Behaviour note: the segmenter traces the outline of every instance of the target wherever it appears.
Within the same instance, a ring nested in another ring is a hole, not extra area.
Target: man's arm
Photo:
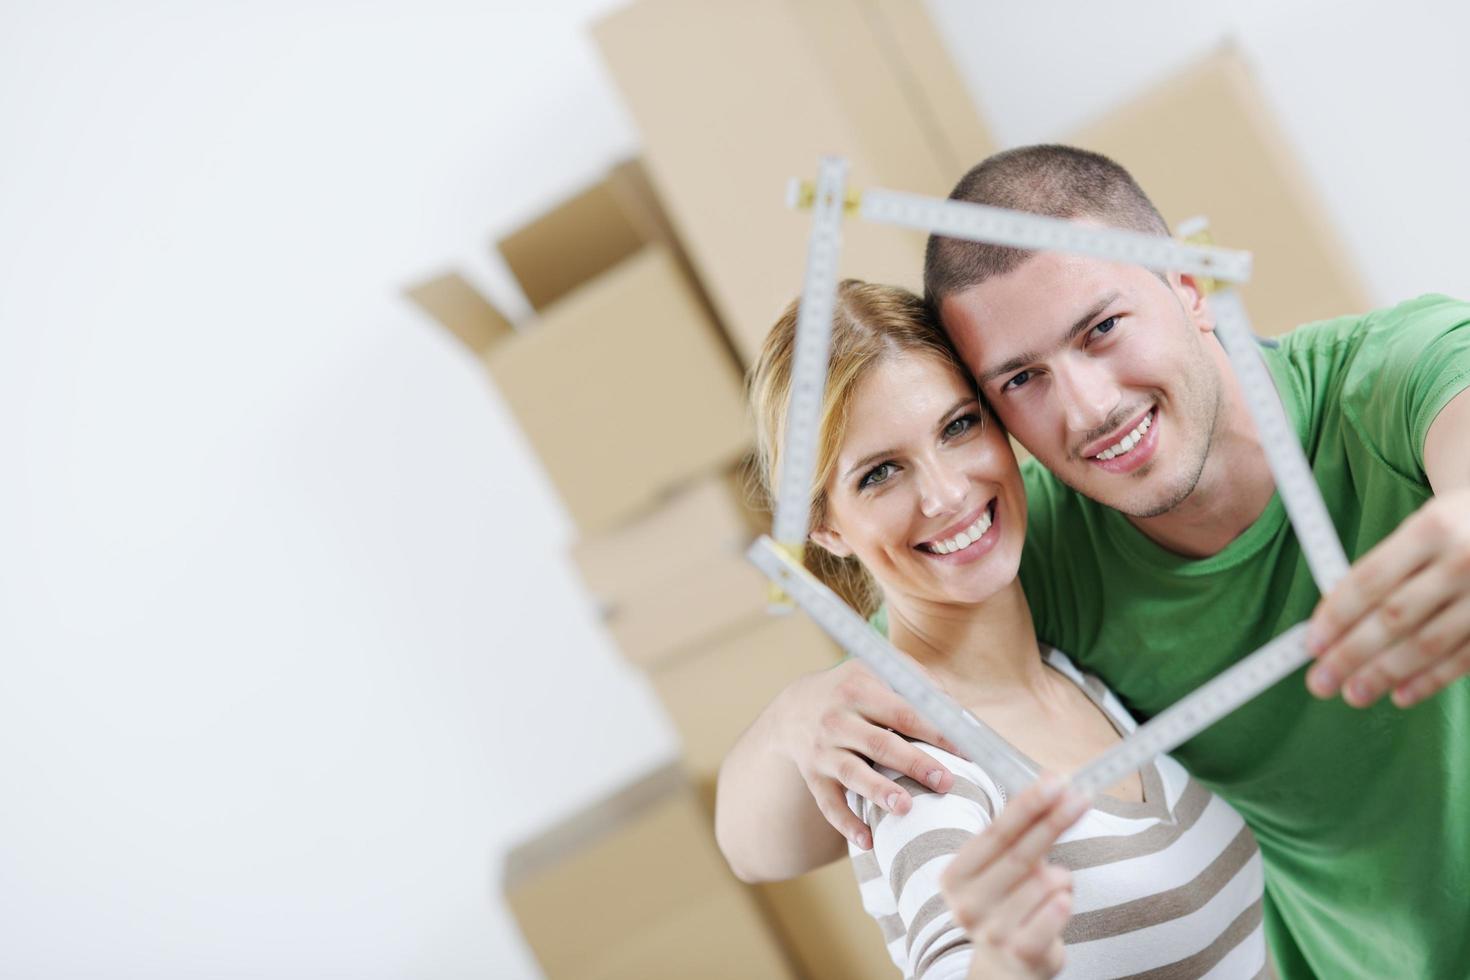
[[[873,769],[869,759],[946,793],[954,783],[949,770],[895,732],[949,748],[943,737],[858,662],[850,661],[831,669],[803,677],[781,692],[744,733],[724,761],[719,774],[716,807],[716,838],[735,875],[747,882],[784,880],[826,864],[846,854],[846,839],[865,849],[872,847],[868,827],[846,805],[847,788],[891,812],[907,813],[913,802],[908,792]]]
[[[1427,432],[1424,448],[1425,471],[1431,486],[1437,496],[1443,496],[1455,491],[1470,488],[1470,387],[1454,397],[1439,413]]]
[[[1470,391],[1463,390],[1441,409],[1427,431],[1423,448],[1424,470],[1435,496],[1354,565],[1349,574],[1319,604],[1309,627],[1308,646],[1318,661],[1307,681],[1314,694],[1327,698],[1341,690],[1349,705],[1367,707],[1391,690],[1394,703],[1404,708],[1430,697],[1470,671]]]

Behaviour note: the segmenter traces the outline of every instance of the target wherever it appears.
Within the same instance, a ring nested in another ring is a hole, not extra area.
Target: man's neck
[[[1144,534],[1167,551],[1191,558],[1205,558],[1220,552],[1261,517],[1275,492],[1275,483],[1242,392],[1224,354],[1216,345],[1222,376],[1222,406],[1209,453],[1194,490],[1185,500],[1160,517],[1127,519]]]

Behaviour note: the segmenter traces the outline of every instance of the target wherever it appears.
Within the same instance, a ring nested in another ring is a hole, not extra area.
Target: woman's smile
[[[993,497],[965,520],[949,528],[931,540],[916,545],[915,549],[929,559],[954,564],[967,564],[982,557],[992,549],[1001,536],[997,497]]]

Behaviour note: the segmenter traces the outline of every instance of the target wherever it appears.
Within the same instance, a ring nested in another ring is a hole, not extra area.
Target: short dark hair
[[[950,194],[949,199],[1061,218],[1089,217],[1114,227],[1151,234],[1168,235],[1168,224],[1125,168],[1101,154],[1065,145],[1043,144],[1016,148],[992,155],[966,173]],[[1016,268],[1034,253],[1025,250],[933,235],[927,241],[924,276],[926,301],[936,313],[946,297]]]

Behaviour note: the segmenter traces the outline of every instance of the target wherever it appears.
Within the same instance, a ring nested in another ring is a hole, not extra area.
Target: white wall
[[[614,0],[244,3],[78,3],[7,4],[0,21],[0,705],[0,975],[23,977],[529,977],[537,974],[497,896],[499,861],[508,843],[668,755],[673,737],[639,678],[616,659],[563,558],[571,527],[501,404],[466,357],[395,295],[402,282],[454,261],[515,312],[523,308],[486,242],[634,148],[637,140],[581,29]],[[997,135],[1008,144],[1052,137],[1232,34],[1243,47],[1382,303],[1432,288],[1470,296],[1461,232],[1470,225],[1464,71],[1458,48],[1470,16],[1445,4],[1242,3],[1209,11],[1175,3],[997,4],[930,0]]]
[[[0,460],[0,975],[7,977],[376,977],[535,976],[498,896],[499,858],[507,843],[673,752],[672,736],[636,674],[616,660],[562,557],[570,529],[521,439],[470,360],[395,295],[400,284],[445,262],[464,262],[493,285],[487,237],[593,176],[634,140],[579,28],[599,3],[202,4],[39,4],[0,16]]]

